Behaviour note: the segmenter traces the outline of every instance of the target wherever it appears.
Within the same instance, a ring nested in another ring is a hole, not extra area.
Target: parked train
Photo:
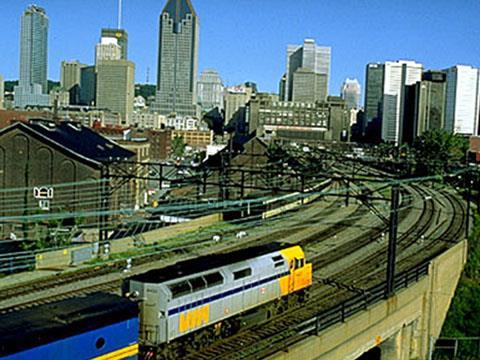
[[[312,265],[306,261],[304,253],[300,246],[272,244],[247,248],[241,250],[204,256],[180,262],[173,265],[134,276],[124,281],[123,292],[129,299],[112,294],[98,293],[44,305],[3,315],[0,325],[0,359],[107,359],[160,358],[179,358],[188,350],[201,348],[216,339],[231,335],[243,327],[266,319],[284,310],[293,303],[303,301],[312,282]]]
[[[138,306],[130,301],[117,295],[105,293],[96,293],[88,295],[60,301],[1,315],[0,330],[0,358],[9,360],[18,359],[96,359],[100,360],[109,359],[136,359],[138,354],[138,333],[139,327]]]
[[[207,255],[132,277],[124,283],[124,292],[139,302],[140,310],[140,340],[142,351],[164,358],[179,358],[187,348],[199,348],[213,339],[227,336],[237,331],[240,327],[266,319],[283,310],[292,302],[302,301],[306,295],[306,289],[312,284],[312,265],[306,262],[304,253],[300,246],[273,244],[248,248],[224,254]]]

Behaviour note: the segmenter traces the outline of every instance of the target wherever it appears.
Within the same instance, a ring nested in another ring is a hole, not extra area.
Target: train
[[[104,293],[97,293],[43,305],[2,315],[0,327],[0,358],[11,359],[127,359],[144,358],[178,359],[191,350],[200,349],[219,338],[230,336],[241,329],[268,319],[284,311],[293,304],[302,303],[308,296],[308,289],[312,283],[312,264],[308,263],[301,246],[275,243],[228,252],[213,254],[179,262],[173,265],[132,276],[124,280],[122,287],[122,296]]]
[[[40,305],[35,307],[7,313],[1,315],[0,330],[0,358],[5,360],[28,359],[137,359],[139,350],[138,338],[139,324],[139,310],[136,304],[118,295],[100,292],[87,295]]]
[[[300,246],[272,243],[266,245],[251,247],[231,252],[208,255],[180,262],[164,268],[154,270],[129,278],[124,284],[124,294],[138,302],[140,310],[140,336],[141,352],[147,354],[152,358],[157,357],[168,359],[180,358],[187,351],[201,348],[213,340],[231,335],[243,327],[258,323],[286,310],[291,304],[304,301],[307,295],[307,289],[312,283],[312,264],[306,261],[304,252]]]

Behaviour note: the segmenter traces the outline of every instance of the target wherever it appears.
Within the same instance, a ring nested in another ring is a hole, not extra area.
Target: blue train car
[[[6,359],[136,359],[138,352],[138,336],[139,326],[137,305],[119,296],[106,293],[96,293],[84,296],[43,305],[33,308],[9,313],[1,316],[0,327],[0,359]]]

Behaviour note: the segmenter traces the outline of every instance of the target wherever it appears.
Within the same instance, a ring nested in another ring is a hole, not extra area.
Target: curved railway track
[[[366,285],[374,286],[377,278],[370,278],[368,282],[355,284],[350,280],[356,277],[357,281],[368,277],[370,273],[387,262],[378,259],[385,258],[386,249],[381,248],[369,256],[364,257],[361,261],[348,269],[339,269],[333,277],[341,284],[346,284],[346,287],[335,287],[318,284],[312,285],[312,298],[300,307],[296,307],[277,317],[269,322],[241,332],[202,351],[192,353],[187,359],[245,359],[249,358],[256,359],[263,357],[283,349],[287,345],[293,343],[306,336],[296,333],[295,326],[311,318],[320,311],[328,309],[331,305],[348,299],[353,291],[363,291]],[[398,239],[398,247],[400,253],[417,242],[419,233],[425,232],[432,222],[433,202],[423,202],[422,211],[417,220]],[[310,260],[318,265],[325,264],[327,257],[320,255],[318,257]],[[450,227],[444,232],[447,236],[451,230],[451,237],[457,236],[459,232]],[[426,190],[416,188],[421,199],[425,198]],[[462,208],[462,204],[456,200],[451,201],[457,201],[459,208]],[[341,252],[346,251],[352,247],[345,247]],[[339,254],[334,257],[339,258]],[[424,262],[425,256],[422,256]]]

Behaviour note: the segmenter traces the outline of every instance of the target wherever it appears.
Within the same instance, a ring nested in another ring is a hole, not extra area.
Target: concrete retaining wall
[[[36,255],[36,263],[35,268],[39,270],[54,269],[61,269],[70,266],[72,263],[72,252],[80,250],[81,251],[85,249],[92,249],[92,244],[86,245],[80,245],[60,250],[52,251],[41,253]]]
[[[377,346],[381,349],[382,359],[395,360],[420,359],[426,359],[433,339],[439,336],[444,320],[467,258],[467,240],[456,245],[433,260],[429,268],[429,275],[407,288],[400,291],[390,299],[379,303],[360,313],[349,318],[345,322],[334,325],[315,336],[311,336],[268,358],[272,360],[317,359],[355,359],[363,353]]]

